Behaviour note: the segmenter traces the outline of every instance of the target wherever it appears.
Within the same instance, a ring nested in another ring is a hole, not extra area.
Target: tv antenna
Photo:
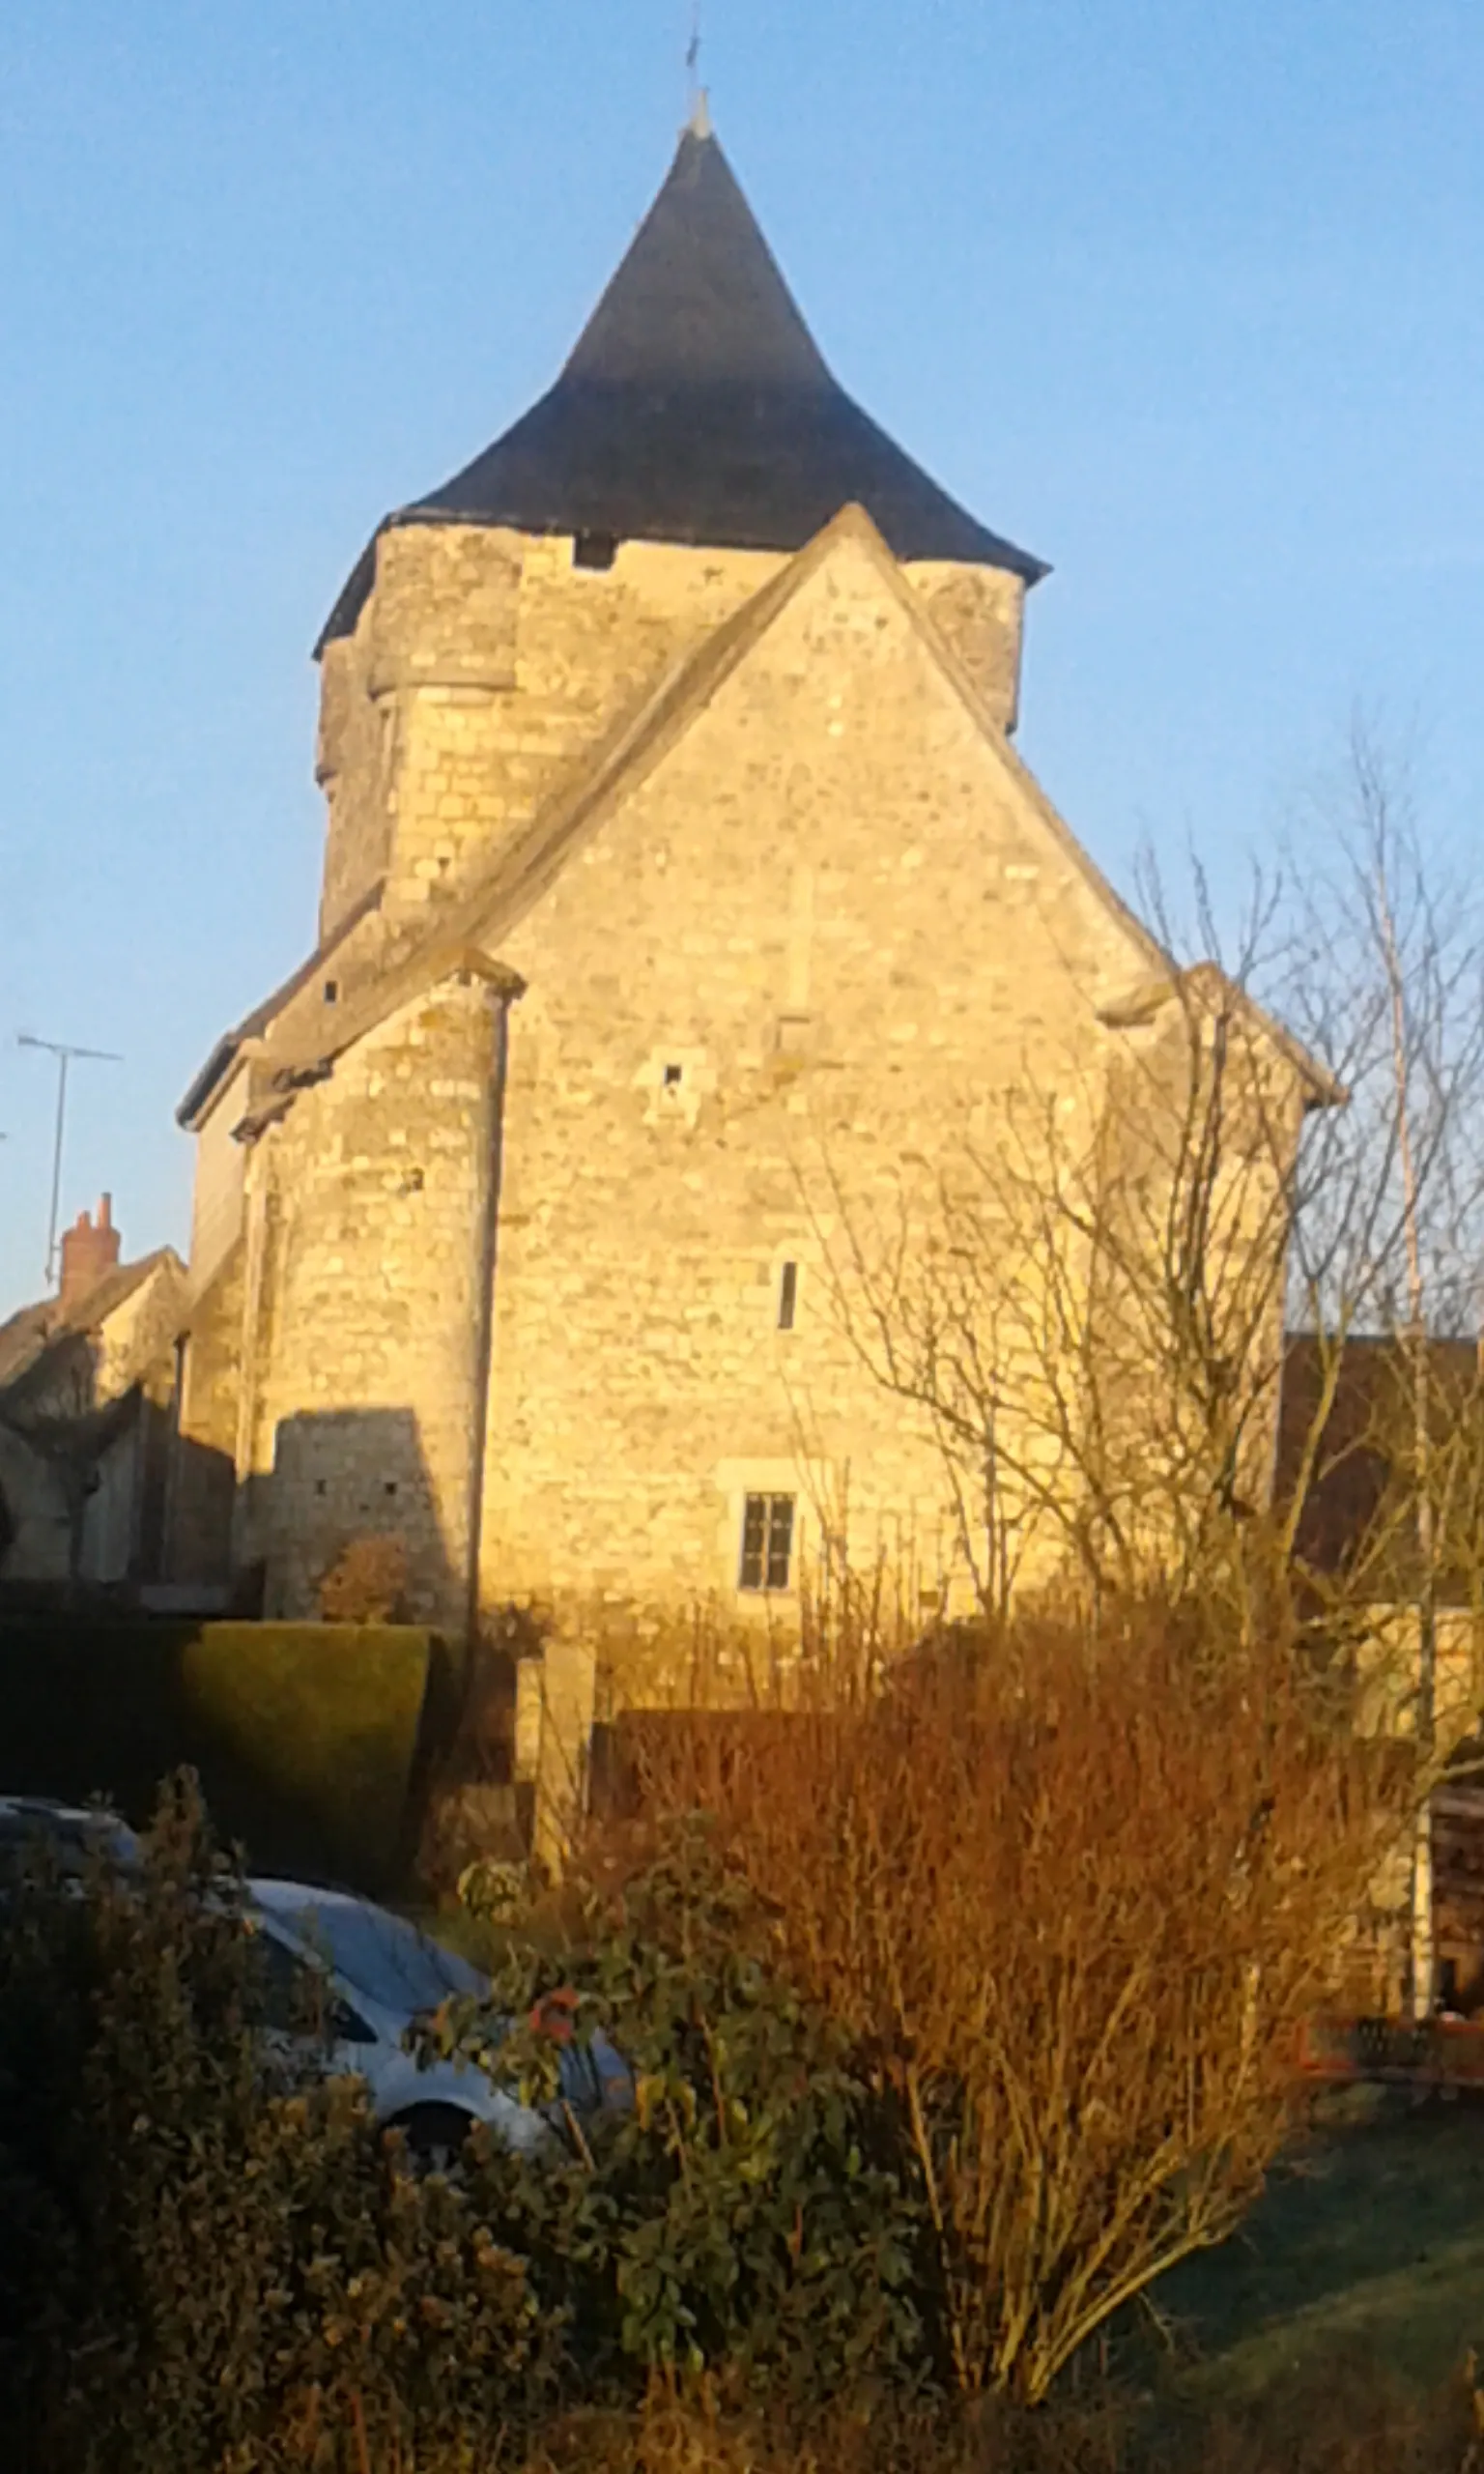
[[[53,1285],[57,1248],[57,1231],[69,1069],[73,1060],[123,1061],[118,1054],[73,1044],[55,1042],[21,1031],[17,1036],[17,1046],[44,1051],[57,1058],[58,1076],[45,1275],[48,1289]]]

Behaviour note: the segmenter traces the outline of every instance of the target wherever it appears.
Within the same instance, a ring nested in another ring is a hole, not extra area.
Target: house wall
[[[57,1584],[66,1582],[69,1571],[71,1526],[66,1497],[59,1479],[44,1457],[21,1436],[0,1424],[0,1485],[10,1536],[9,1547],[0,1548],[0,1581]]]
[[[242,1234],[245,1151],[233,1133],[245,1104],[246,1070],[241,1070],[227,1079],[196,1136],[189,1266],[191,1287],[198,1295],[209,1285]]]
[[[175,1425],[170,1453],[165,1520],[165,1575],[175,1583],[218,1585],[227,1579],[231,1561],[245,1287],[245,1245],[241,1237],[193,1296],[180,1352]]]
[[[144,1482],[143,1455],[145,1429],[142,1414],[117,1438],[101,1457],[95,1472],[98,1482],[83,1508],[78,1562],[78,1576],[88,1584],[109,1586],[125,1581],[134,1569]]]

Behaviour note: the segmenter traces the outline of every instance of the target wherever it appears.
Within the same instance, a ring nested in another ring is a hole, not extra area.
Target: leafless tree
[[[1468,889],[1441,881],[1401,770],[1357,722],[1339,787],[1307,840],[1326,859],[1255,877],[1236,936],[1223,940],[1205,881],[1194,872],[1192,934],[1181,934],[1152,872],[1142,889],[1169,964],[1099,1014],[1100,1049],[1074,1073],[1030,1053],[932,1179],[905,1169],[891,1209],[864,1212],[827,1151],[807,1174],[839,1324],[869,1367],[934,1440],[955,1501],[963,1558],[982,1613],[996,1619],[1031,1585],[1074,1583],[1096,1603],[1156,1587],[1221,1604],[1232,1638],[1250,1638],[1296,1578],[1309,1582],[1303,1601],[1330,1644],[1375,1647],[1377,1606],[1410,1604],[1411,1720],[1420,1778],[1437,1757],[1437,1594],[1441,1562],[1458,1562],[1478,1485],[1479,1422],[1454,1383],[1447,1403],[1431,1398],[1433,1343],[1476,1317],[1484,1254],[1484,935]],[[1305,1576],[1306,1507],[1328,1477],[1349,1356],[1357,1336],[1391,1352],[1391,1374],[1370,1388],[1366,1432],[1346,1431],[1345,1452],[1383,1458],[1388,1474],[1364,1529]],[[1425,1798],[1416,1862],[1414,1999],[1427,1999]],[[1282,1396],[1293,1331],[1304,1334],[1310,1376],[1299,1406]]]
[[[1039,2402],[1079,2345],[1177,2260],[1231,2232],[1290,2129],[1298,2029],[1332,1978],[1357,1892],[1399,1825],[1395,1748],[1335,1727],[1328,1685],[1275,1628],[1213,1656],[1204,1611],[1147,1601],[1026,1616],[947,1636],[896,1667],[885,1688],[856,1689],[862,1667],[830,1673],[787,1717],[656,1726],[639,1753],[651,1810],[708,1809],[729,1855],[775,1916],[782,1959],[799,1982],[854,2028],[900,2116],[928,2207],[958,2384]]]

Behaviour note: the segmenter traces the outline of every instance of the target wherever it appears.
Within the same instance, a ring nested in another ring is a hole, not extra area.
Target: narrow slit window
[[[750,1592],[784,1591],[789,1587],[795,1518],[795,1498],[789,1494],[751,1493],[745,1497],[739,1587]]]
[[[339,989],[338,981],[332,977],[324,982],[324,1001],[328,1004],[332,1004],[338,1001]]]
[[[784,1331],[790,1331],[795,1327],[798,1286],[798,1263],[792,1259],[783,1262],[779,1282],[777,1327]]]

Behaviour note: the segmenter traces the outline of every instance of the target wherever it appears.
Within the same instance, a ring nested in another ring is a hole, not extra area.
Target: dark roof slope
[[[585,532],[724,547],[797,550],[849,502],[864,504],[898,558],[996,565],[1034,583],[1047,571],[1042,562],[988,531],[946,494],[842,390],[819,354],[716,138],[695,126],[685,133],[667,180],[554,388],[500,439],[433,494],[386,520],[392,524],[439,521],[487,523],[533,532]],[[351,630],[374,579],[371,552],[357,564],[320,642]]]

